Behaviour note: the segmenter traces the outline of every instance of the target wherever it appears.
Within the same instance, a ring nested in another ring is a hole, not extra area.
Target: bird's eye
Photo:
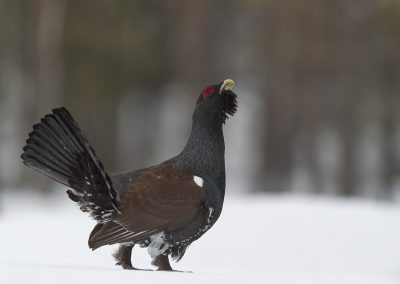
[[[204,89],[202,93],[203,93],[203,95],[204,99],[205,99],[216,90],[212,87],[208,87]]]

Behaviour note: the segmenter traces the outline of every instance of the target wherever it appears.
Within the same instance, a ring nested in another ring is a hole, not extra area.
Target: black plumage
[[[29,135],[22,157],[24,164],[71,188],[67,192],[69,198],[79,204],[81,210],[90,214],[98,223],[89,236],[89,248],[96,249],[104,245],[121,244],[114,256],[118,264],[127,269],[133,269],[131,262],[131,251],[135,244],[148,248],[149,253],[153,259],[152,263],[162,270],[171,270],[168,256],[179,262],[190,244],[202,236],[216,221],[221,214],[225,191],[226,180],[225,173],[225,147],[222,127],[229,115],[233,115],[237,109],[237,96],[232,92],[233,81],[228,79],[221,83],[205,88],[198,99],[193,116],[193,123],[191,135],[183,151],[171,159],[152,167],[116,175],[108,175],[102,164],[77,124],[65,108],[54,109],[52,113],[42,118],[40,123],[34,125],[33,130]]]

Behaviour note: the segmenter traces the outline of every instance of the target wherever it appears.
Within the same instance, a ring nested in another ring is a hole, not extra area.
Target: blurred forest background
[[[183,148],[190,132],[191,116],[197,96],[204,86],[230,78],[234,79],[239,97],[239,112],[226,125],[228,188],[232,192],[294,192],[349,196],[362,196],[375,199],[400,200],[400,0],[331,1],[327,0],[282,1],[276,0],[154,1],[112,0],[0,0],[0,189],[35,188],[46,191],[53,185],[49,180],[23,166],[19,157],[30,127],[52,109],[62,105],[68,108],[83,129],[98,155],[110,172],[120,172],[151,165],[175,155]]]

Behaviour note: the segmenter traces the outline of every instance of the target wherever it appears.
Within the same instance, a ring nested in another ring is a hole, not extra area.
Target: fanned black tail
[[[22,159],[25,165],[73,189],[74,190],[67,190],[68,197],[79,204],[82,211],[90,213],[92,217],[102,223],[111,220],[112,215],[118,213],[118,198],[117,193],[113,187],[109,176],[104,169],[103,165],[98,159],[93,149],[68,111],[64,108],[57,108],[43,118],[40,123],[34,125],[33,130],[26,141],[27,145],[23,149]]]

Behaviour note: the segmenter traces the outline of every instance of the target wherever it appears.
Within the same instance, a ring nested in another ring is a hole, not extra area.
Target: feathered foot
[[[170,265],[168,256],[164,255],[160,255],[156,257],[152,260],[152,265],[156,266],[158,271],[174,271]]]
[[[120,265],[123,269],[134,270],[140,270],[132,266],[131,258],[132,252],[132,250],[134,246],[134,244],[132,245],[120,245],[120,246],[117,251],[113,254],[113,256],[116,260],[117,261],[116,265]]]

